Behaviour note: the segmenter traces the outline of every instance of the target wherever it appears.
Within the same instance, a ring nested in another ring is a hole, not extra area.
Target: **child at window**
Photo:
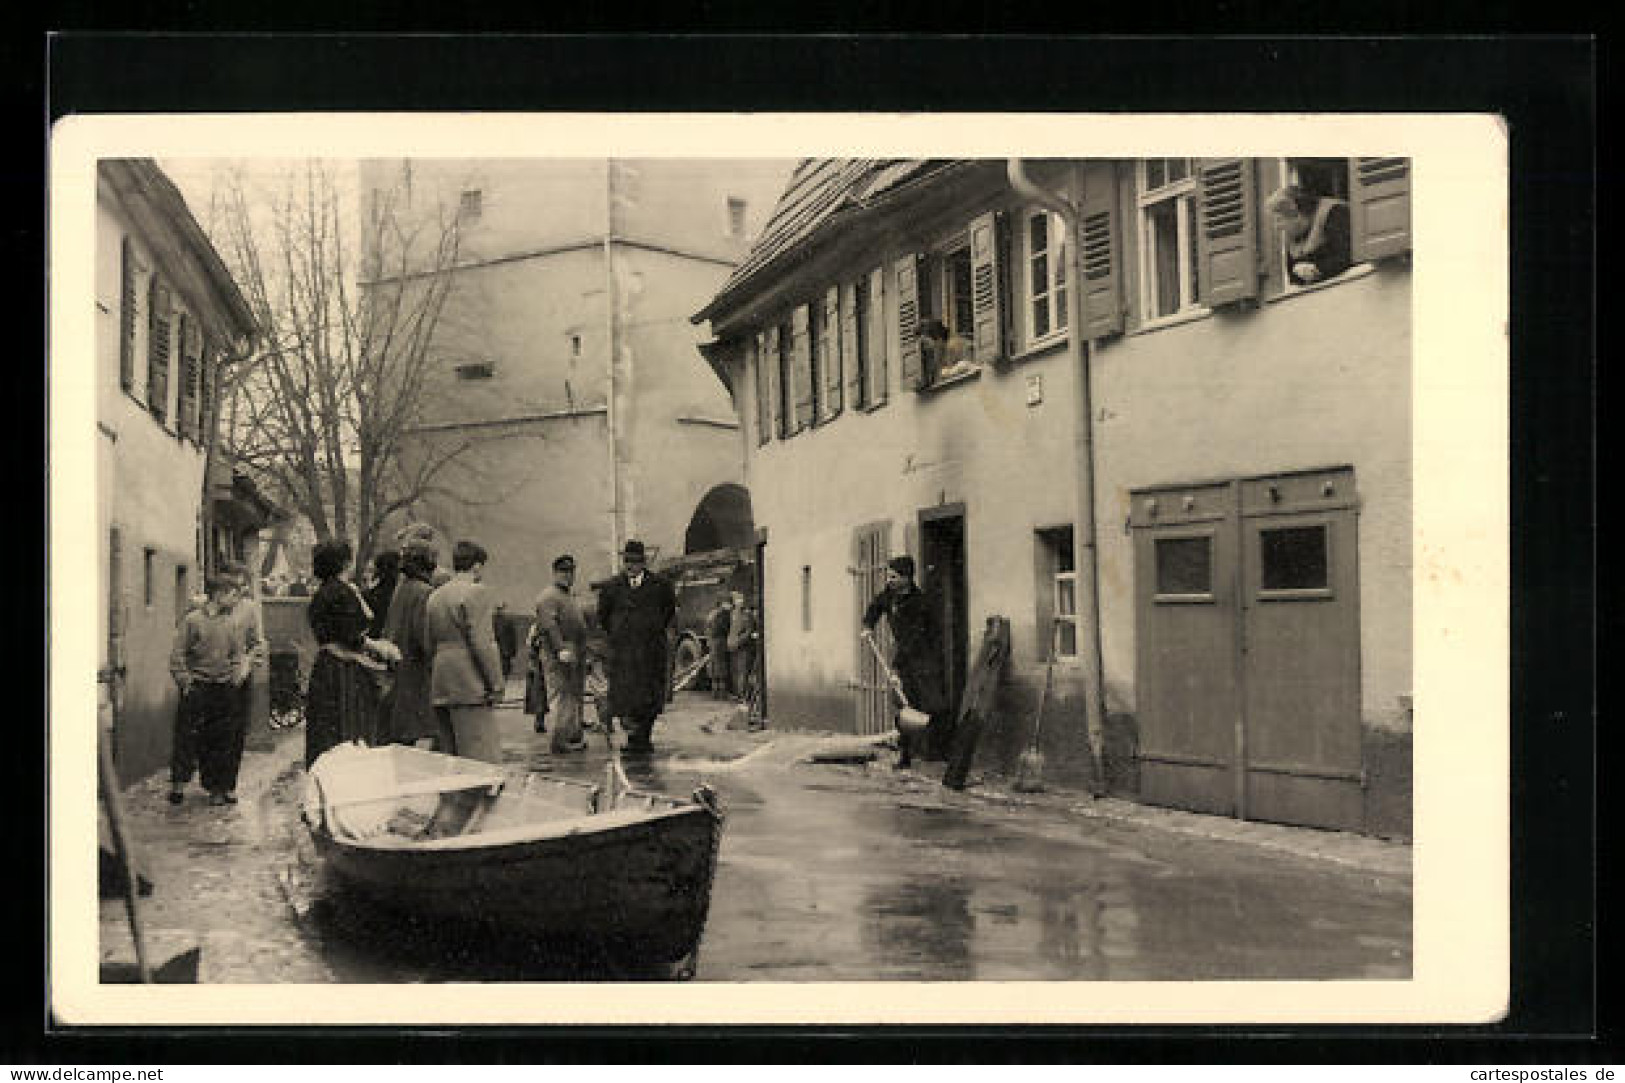
[[[972,367],[967,359],[968,347],[964,339],[950,330],[942,320],[932,318],[925,321],[921,328],[921,339],[925,371],[930,384],[967,372]]]
[[[1314,195],[1297,185],[1289,185],[1273,193],[1266,203],[1286,241],[1286,262],[1289,281],[1295,285],[1305,285],[1329,279],[1347,269],[1351,263],[1350,227],[1347,203],[1340,199]]]

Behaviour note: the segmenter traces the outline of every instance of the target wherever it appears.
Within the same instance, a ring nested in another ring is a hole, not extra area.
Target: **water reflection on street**
[[[1023,980],[1359,978],[1408,978],[1411,964],[1410,879],[1380,875],[1295,855],[1045,809],[943,801],[938,787],[899,787],[879,766],[867,769],[774,762],[727,764],[656,757],[624,760],[625,773],[638,787],[683,795],[704,780],[720,793],[728,818],[697,975],[700,981]],[[341,982],[645,980],[608,960],[580,957],[567,945],[536,945],[386,912],[333,884],[308,846],[290,830],[285,842],[307,897],[302,925]],[[553,763],[544,750],[530,753],[530,767],[580,777],[601,777],[607,760],[601,749]]]

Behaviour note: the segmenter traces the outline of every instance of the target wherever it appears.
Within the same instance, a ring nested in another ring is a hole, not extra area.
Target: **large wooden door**
[[[1224,483],[1134,494],[1133,512],[1138,623],[1136,668],[1139,675],[1140,771],[1141,795],[1148,802],[1219,814],[1242,815],[1237,776],[1240,712],[1236,649],[1238,596],[1235,486]]]
[[[965,505],[951,504],[919,512],[921,557],[920,586],[936,607],[942,638],[942,660],[948,704],[952,717],[957,717],[963,700],[969,668],[969,650],[968,589],[965,540]]]
[[[1243,632],[1241,646],[1246,721],[1247,809],[1251,818],[1343,829],[1358,829],[1363,811],[1359,686],[1356,526],[1352,473],[1346,470],[1247,481],[1242,485],[1243,581]]]
[[[1345,829],[1361,827],[1363,808],[1359,711],[1359,630],[1354,477],[1348,468],[1140,491],[1132,494],[1137,616],[1137,686],[1142,797],[1148,802],[1254,819]]]

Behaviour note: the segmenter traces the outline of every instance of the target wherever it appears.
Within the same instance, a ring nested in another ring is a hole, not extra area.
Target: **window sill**
[[[1134,335],[1146,334],[1206,319],[1212,316],[1213,310],[1202,305],[1185,311],[1142,323],[1129,334]]]
[[[872,403],[866,403],[856,408],[857,412],[865,414],[873,413],[882,409],[887,405],[888,400],[883,398],[876,402]]]
[[[929,394],[959,384],[980,378],[981,372],[981,366],[969,366],[963,371],[941,379],[918,389],[919,394]]]
[[[1010,355],[999,362],[999,367],[1013,367],[1039,356],[1063,349],[1067,346],[1069,339],[1068,335],[1063,334],[1028,346],[1019,352]]]
[[[1366,277],[1375,272],[1376,266],[1370,262],[1355,265],[1328,280],[1305,285],[1288,285],[1280,292],[1265,299],[1265,303],[1273,303],[1299,296],[1316,292]]]

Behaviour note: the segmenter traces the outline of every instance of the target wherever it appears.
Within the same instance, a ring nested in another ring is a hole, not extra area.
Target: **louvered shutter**
[[[767,376],[771,431],[774,436],[782,439],[788,432],[788,423],[784,406],[784,378],[779,326],[773,326],[765,334],[765,348],[762,358],[762,367]]]
[[[866,366],[859,353],[858,292],[856,283],[848,282],[840,287],[840,301],[839,305],[841,316],[840,347],[843,370],[844,404],[854,409],[867,404],[864,394],[866,374]]]
[[[770,364],[764,334],[758,333],[753,337],[754,381],[757,410],[756,415],[757,439],[758,445],[767,443],[772,436],[773,413],[771,407],[771,385],[769,375]]]
[[[1116,163],[1105,163],[1087,172],[1080,216],[1081,238],[1077,239],[1082,265],[1082,307],[1085,338],[1094,339],[1123,332],[1124,326],[1121,257]]]
[[[1409,160],[1404,158],[1363,157],[1350,160],[1350,180],[1351,255],[1355,262],[1377,260],[1405,253],[1411,249]]]
[[[818,346],[824,387],[820,402],[821,417],[826,421],[840,413],[843,406],[843,373],[848,361],[846,326],[842,319],[839,287],[831,287],[826,292],[824,300],[824,320],[821,328],[822,340]]]
[[[898,297],[898,344],[902,385],[905,390],[919,390],[923,385],[923,372],[919,335],[918,259],[911,253],[895,263],[895,278]]]
[[[187,435],[197,444],[201,445],[202,422],[200,409],[201,397],[202,335],[195,321],[189,321],[189,333],[186,339],[185,381],[183,385],[184,402],[182,412],[187,428]]]
[[[876,268],[869,275],[868,305],[866,316],[868,323],[865,345],[866,353],[863,366],[866,384],[865,403],[871,407],[879,406],[888,399],[888,374],[889,340],[885,333],[884,282],[886,277],[883,268]]]
[[[152,415],[161,422],[166,421],[168,414],[169,368],[171,346],[170,337],[170,293],[155,274],[152,281],[149,306],[148,372],[148,405]]]
[[[1259,282],[1257,248],[1257,201],[1254,159],[1218,158],[1199,161],[1196,194],[1197,209],[1199,301],[1211,307],[1218,307],[1257,297]]]
[[[200,446],[207,447],[213,434],[216,416],[218,385],[218,356],[212,341],[205,337],[200,345],[198,423],[198,439]]]
[[[794,432],[799,432],[811,425],[814,417],[814,386],[811,365],[810,323],[811,305],[797,306],[792,315],[791,356]]]
[[[120,380],[121,388],[128,391],[133,389],[135,381],[137,312],[137,290],[136,285],[137,269],[134,247],[130,238],[124,237],[121,246],[120,337]]]
[[[996,215],[990,211],[974,220],[969,229],[972,269],[973,332],[973,360],[982,365],[999,360],[1003,355],[1001,300],[1000,291]]]
[[[188,392],[190,371],[191,319],[184,311],[176,317],[176,332],[174,338],[177,347],[176,376],[178,394],[175,416],[175,433],[178,440],[183,441],[189,436],[191,397]]]

